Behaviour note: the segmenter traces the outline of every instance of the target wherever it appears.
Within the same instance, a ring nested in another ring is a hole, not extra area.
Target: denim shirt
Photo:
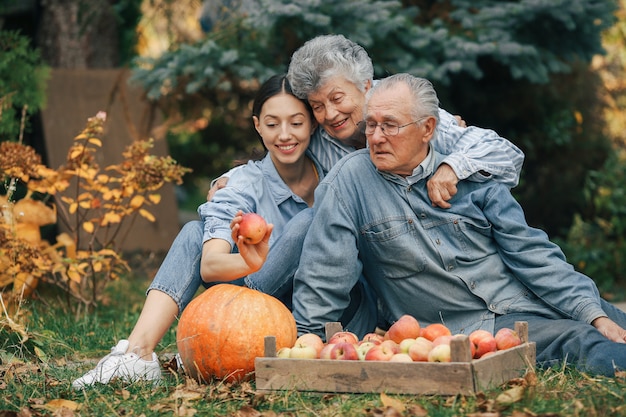
[[[435,136],[431,142],[436,151],[446,155],[444,162],[452,168],[459,179],[469,179],[473,181],[482,182],[491,179],[501,182],[510,187],[515,187],[518,183],[520,174],[524,159],[524,154],[519,148],[509,141],[501,137],[495,131],[472,126],[465,128],[460,127],[453,115],[439,108],[439,121],[437,125]],[[344,144],[331,136],[319,125],[312,135],[309,150],[315,156],[326,174],[343,157],[353,152],[355,148]],[[223,176],[231,177],[233,171],[239,168],[235,167]]]
[[[249,162],[233,172],[226,186],[216,192],[212,200],[199,206],[198,212],[204,225],[203,243],[212,238],[223,239],[231,244],[232,249],[235,245],[231,235],[230,222],[238,211],[259,213],[269,223],[273,224],[274,228],[270,238],[270,244],[280,235],[285,224],[293,217],[301,211],[308,208],[308,204],[300,197],[292,192],[279,175],[268,153],[263,159]],[[320,165],[309,155],[317,170],[321,180],[324,174]]]
[[[316,213],[306,238],[300,265],[294,280],[294,312],[299,332],[314,332],[322,335],[325,322],[336,321],[349,302],[349,292],[362,273],[376,293],[390,323],[404,314],[412,314],[422,325],[441,321],[455,333],[469,333],[479,327],[493,332],[495,315],[516,312],[532,313],[555,318],[570,318],[588,323],[604,314],[600,306],[599,292],[591,279],[577,272],[567,263],[561,249],[551,242],[543,231],[528,226],[521,208],[505,185],[492,181],[484,182],[460,181],[457,185],[458,192],[450,201],[453,207],[446,209],[431,206],[425,183],[444,158],[431,149],[426,160],[407,178],[378,171],[373,164],[366,149],[354,153],[340,161],[315,191]]]

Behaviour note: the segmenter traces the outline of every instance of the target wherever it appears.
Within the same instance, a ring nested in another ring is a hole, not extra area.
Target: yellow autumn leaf
[[[97,138],[92,137],[88,139],[88,142],[96,146],[101,147],[102,145],[102,144],[101,140]]]
[[[97,181],[103,184],[108,182],[109,180],[109,176],[105,174],[101,174],[97,176]]]
[[[94,272],[98,272],[102,271],[103,267],[103,263],[98,261],[93,263],[93,268]]]
[[[506,406],[512,404],[521,400],[524,394],[525,390],[525,386],[516,386],[503,392],[496,397],[496,403],[500,405]]]
[[[161,200],[161,195],[159,194],[150,194],[148,197],[150,201],[154,204],[159,204]]]
[[[88,136],[84,133],[82,133],[78,135],[74,138],[74,140],[78,140],[87,139]]]
[[[93,233],[94,231],[94,225],[93,223],[89,221],[85,221],[82,225],[83,229],[84,230],[88,233]]]
[[[394,409],[400,413],[404,412],[406,408],[405,404],[401,401],[390,397],[384,393],[381,393],[380,396],[381,401],[384,407],[390,407]]]
[[[82,146],[76,146],[72,151],[70,154],[70,159],[74,159],[81,155],[84,151]]]
[[[82,277],[80,273],[75,269],[73,268],[69,268],[66,273],[69,280],[79,283],[81,282]]]
[[[74,214],[77,210],[78,206],[78,203],[74,202],[70,204],[69,209],[68,209],[70,214]]]
[[[80,208],[89,209],[91,208],[91,201],[84,200],[79,203]]]
[[[112,212],[107,212],[104,216],[103,220],[101,222],[101,226],[106,226],[113,223],[120,223],[121,221],[121,217],[118,213]]]
[[[140,215],[148,220],[148,221],[153,222],[157,219],[148,211],[144,209],[140,209],[139,211]]]
[[[146,198],[140,195],[135,195],[131,200],[129,204],[131,208],[136,209],[142,206]]]
[[[44,405],[45,408],[51,411],[55,411],[64,408],[74,411],[80,409],[80,404],[76,402],[68,400],[62,399],[53,399]]]

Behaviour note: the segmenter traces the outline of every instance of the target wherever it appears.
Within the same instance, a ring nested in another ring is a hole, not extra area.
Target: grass
[[[0,333],[0,416],[162,416],[310,416],[466,416],[483,417],[506,416],[520,417],[585,416],[626,416],[626,406],[623,399],[626,388],[626,373],[613,378],[593,377],[566,367],[541,370],[497,388],[470,396],[431,396],[368,394],[319,394],[290,391],[265,394],[255,391],[254,381],[238,384],[224,384],[217,380],[203,386],[172,371],[164,371],[164,382],[156,387],[144,383],[126,384],[119,381],[77,392],[71,388],[71,381],[93,366],[117,340],[128,335],[138,316],[143,302],[146,279],[130,278],[112,284],[99,308],[91,314],[75,317],[59,294],[43,290],[25,305],[28,340],[22,341],[7,325],[6,316],[2,318]],[[166,335],[159,348],[163,364],[175,351],[175,328]]]

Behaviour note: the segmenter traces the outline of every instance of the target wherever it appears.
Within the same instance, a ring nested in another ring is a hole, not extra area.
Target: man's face
[[[432,117],[414,120],[411,115],[410,103],[414,102],[406,84],[398,84],[391,88],[376,92],[369,99],[365,121],[371,125],[378,124],[372,133],[366,134],[370,151],[370,156],[377,169],[403,176],[412,175],[414,169],[421,163],[428,153],[428,142],[433,134],[436,120]],[[384,123],[388,126],[405,126],[400,128],[395,136],[383,133],[380,124]]]
[[[362,119],[363,108],[365,97],[365,93],[360,91],[355,84],[347,80],[342,75],[332,78],[317,90],[308,96],[308,100],[312,107],[316,120],[327,132],[331,136],[339,140],[345,141],[353,136],[358,128],[358,124]]]

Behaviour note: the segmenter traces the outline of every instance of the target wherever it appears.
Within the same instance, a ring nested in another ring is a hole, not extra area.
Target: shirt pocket
[[[414,277],[416,273],[422,272],[426,267],[426,258],[423,250],[415,233],[413,220],[405,217],[390,217],[363,226],[361,230],[365,247],[361,248],[362,260],[367,275],[372,275],[376,278],[384,277],[391,278],[405,278]]]

